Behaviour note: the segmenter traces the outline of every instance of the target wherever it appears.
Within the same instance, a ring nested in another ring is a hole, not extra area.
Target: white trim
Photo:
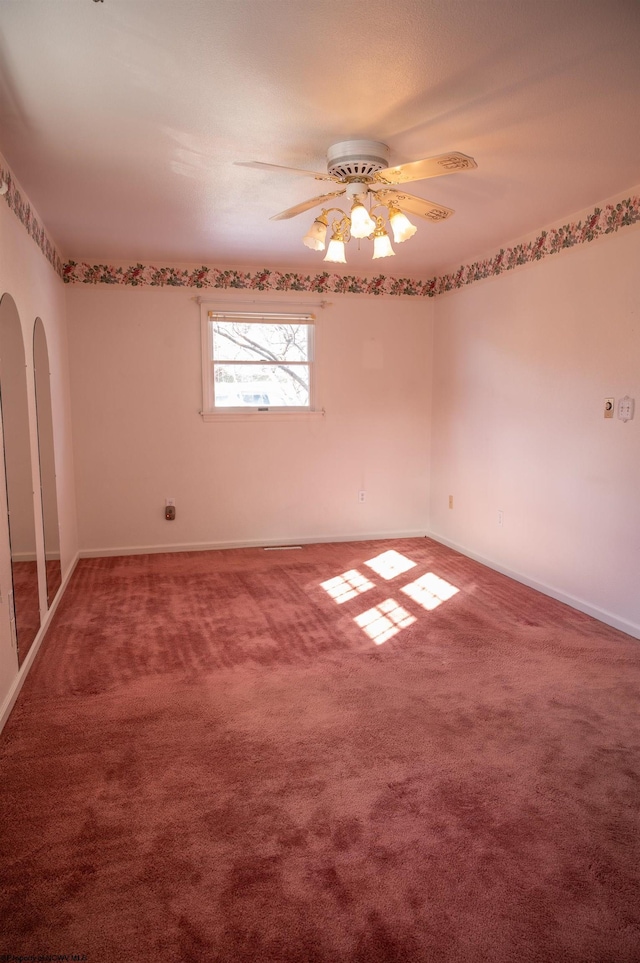
[[[635,638],[640,639],[640,625],[630,622],[560,590],[531,578],[519,572],[514,571],[468,549],[434,532],[429,532],[428,537],[487,567],[519,582],[547,596],[555,599]]]
[[[262,312],[220,311],[211,310],[208,313],[208,320],[240,320],[259,321],[263,323],[272,323],[274,324],[295,322],[299,324],[314,324],[316,321],[316,317],[313,313],[297,314],[292,313]]]
[[[424,531],[388,531],[386,532],[375,532],[343,534],[319,535],[304,537],[295,536],[260,540],[237,540],[225,542],[206,542],[175,544],[127,546],[112,548],[95,548],[82,550],[78,553],[80,558],[106,557],[183,552],[193,552],[214,551],[241,548],[283,547],[292,545],[368,541],[428,537]]]
[[[209,304],[238,305],[249,304],[253,305],[256,304],[263,305],[266,303],[276,305],[282,304],[287,309],[293,305],[300,307],[325,309],[332,306],[334,302],[323,300],[318,302],[310,301],[297,301],[289,300],[287,296],[282,293],[268,289],[263,292],[263,296],[258,299],[225,299],[214,297],[207,299],[200,296],[195,296],[192,300],[196,302],[199,306]]]
[[[25,552],[18,552],[12,553],[12,560],[16,562],[32,562],[37,561],[37,554],[31,551]]]
[[[18,552],[12,553],[12,560],[19,562],[32,561],[37,561],[37,554],[30,551],[28,552]],[[60,560],[60,553],[59,552],[48,552],[46,556],[46,561]]]
[[[211,364],[212,364],[210,340],[208,311],[201,301],[197,299],[199,304],[201,335],[201,360],[202,382],[202,408],[200,412],[201,415],[209,409],[210,401],[210,394]]]
[[[8,719],[45,635],[77,564],[81,554],[77,553],[57,592],[55,597],[44,618],[32,644],[7,694],[0,710],[0,734]]]
[[[320,418],[325,416],[325,409],[317,410],[298,409],[294,410],[248,408],[244,409],[233,409],[229,411],[200,411],[201,419],[206,422],[230,422],[249,421],[260,419],[271,421],[305,420],[311,418]]]

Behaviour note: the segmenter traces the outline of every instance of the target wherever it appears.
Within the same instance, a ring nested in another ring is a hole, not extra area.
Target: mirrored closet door
[[[18,663],[22,664],[39,629],[40,621],[32,472],[24,343],[20,321],[15,303],[9,294],[4,294],[0,301],[0,398],[10,540],[14,622],[17,639]]]
[[[61,583],[61,565],[55,466],[49,359],[45,329],[41,319],[37,317],[34,327],[34,366],[38,441],[45,554],[47,598],[47,606],[50,607]]]

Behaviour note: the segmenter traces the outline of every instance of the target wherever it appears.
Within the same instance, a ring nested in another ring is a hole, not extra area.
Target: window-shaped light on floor
[[[378,645],[382,644],[395,635],[402,629],[407,627],[416,622],[416,618],[406,611],[394,599],[388,599],[353,619],[357,625]]]
[[[374,587],[373,583],[356,570],[351,570],[322,583],[321,586],[339,605]]]
[[[428,573],[411,583],[403,587],[402,591],[418,604],[429,612],[458,593],[458,589],[450,583],[432,573]]]
[[[412,569],[417,564],[400,553],[394,550],[389,550],[365,562],[374,571],[384,579],[389,580]]]

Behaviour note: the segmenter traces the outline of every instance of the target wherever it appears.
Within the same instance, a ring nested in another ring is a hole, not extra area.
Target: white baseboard
[[[27,655],[18,672],[0,709],[0,734],[3,729],[13,708],[28,673],[33,663],[46,632],[76,566],[79,557],[77,553],[64,578],[32,644]]]
[[[298,538],[288,538],[257,540],[237,540],[225,542],[204,542],[179,544],[123,546],[115,548],[98,548],[84,549],[79,552],[79,558],[89,558],[181,552],[193,552],[212,551],[241,548],[263,548],[281,546],[327,543],[367,541],[407,538],[424,538],[428,534],[423,531],[397,531],[309,536]]]
[[[553,587],[537,581],[519,572],[514,571],[472,551],[438,534],[431,532],[428,537],[498,572],[563,603],[635,638],[640,639],[640,625],[628,621]]]

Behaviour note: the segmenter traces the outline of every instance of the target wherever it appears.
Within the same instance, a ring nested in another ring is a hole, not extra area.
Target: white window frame
[[[315,409],[315,352],[316,316],[312,313],[232,311],[212,308],[201,311],[203,406],[201,414],[204,421],[241,421],[258,418],[269,420],[287,420],[323,415],[324,411]],[[239,407],[215,405],[213,340],[213,323],[218,320],[240,321],[262,323],[295,323],[308,325],[308,360],[305,364],[309,373],[309,404],[305,406],[245,406]]]

